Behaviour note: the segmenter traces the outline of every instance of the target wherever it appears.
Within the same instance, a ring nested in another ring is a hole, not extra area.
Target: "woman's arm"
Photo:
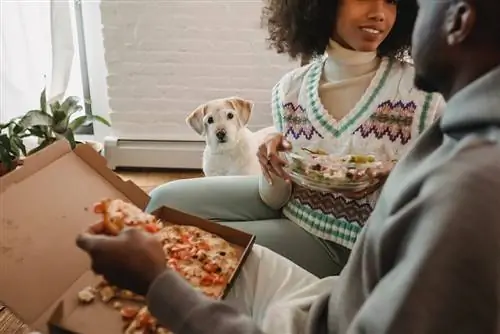
[[[259,193],[262,201],[272,209],[279,210],[287,203],[291,196],[292,184],[275,175],[271,175],[272,179],[270,184],[266,179],[262,173],[259,178]],[[290,86],[293,77],[294,71],[292,71],[285,74],[272,90],[271,106],[273,119],[273,128],[278,132],[283,132],[284,115],[283,104],[284,98]]]

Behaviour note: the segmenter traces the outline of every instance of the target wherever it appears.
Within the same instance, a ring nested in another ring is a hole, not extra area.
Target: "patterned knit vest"
[[[318,89],[325,59],[319,59],[311,64],[292,72],[281,80],[273,90],[273,117],[275,125],[295,147],[299,147],[314,143],[344,154],[360,152],[376,152],[391,159],[399,159],[416,137],[429,125],[434,121],[442,100],[439,95],[424,93],[413,88],[414,69],[408,64],[390,59],[382,59],[380,66],[365,93],[352,110],[341,121],[336,121],[323,106],[320,100]],[[336,193],[328,193],[310,190],[294,183],[291,198],[283,209],[283,214],[289,219],[316,236],[336,243],[351,249],[358,235],[374,208],[379,192],[375,192],[359,200],[353,200]]]

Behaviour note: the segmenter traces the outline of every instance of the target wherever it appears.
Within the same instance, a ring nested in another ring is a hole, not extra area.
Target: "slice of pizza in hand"
[[[158,325],[157,321],[150,313],[147,307],[145,306],[140,309],[134,319],[125,331],[125,334],[172,334],[172,332]]]
[[[94,213],[102,215],[102,221],[104,225],[106,234],[117,235],[120,231],[126,227],[139,227],[150,233],[156,233],[162,228],[163,224],[154,216],[144,212],[136,206],[129,202],[118,199],[105,199],[93,205],[94,207]]]

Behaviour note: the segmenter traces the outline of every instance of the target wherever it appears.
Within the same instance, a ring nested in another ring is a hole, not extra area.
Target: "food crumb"
[[[95,291],[93,287],[86,287],[78,293],[78,300],[82,303],[87,304],[92,302],[95,298]]]
[[[115,293],[113,289],[111,287],[107,286],[100,290],[101,300],[106,303],[108,302],[115,297]]]

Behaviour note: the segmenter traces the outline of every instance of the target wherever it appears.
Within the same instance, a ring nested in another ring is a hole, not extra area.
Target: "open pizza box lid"
[[[45,333],[65,329],[69,332],[84,334],[111,334],[123,332],[123,324],[118,311],[97,301],[86,307],[78,305],[77,292],[99,280],[90,270],[90,261],[87,255],[75,246],[76,235],[99,218],[91,210],[94,203],[104,198],[125,199],[144,209],[149,201],[149,196],[131,181],[125,182],[106,166],[106,160],[88,145],[79,145],[73,152],[65,141],[60,141],[27,158],[22,167],[0,178],[0,304],[5,304],[26,323],[32,328]],[[252,247],[255,237],[251,235],[164,207],[157,211],[162,220],[177,224],[194,225],[220,236],[233,244],[241,246],[242,256],[240,267]],[[238,273],[238,269],[230,283],[231,284]]]

